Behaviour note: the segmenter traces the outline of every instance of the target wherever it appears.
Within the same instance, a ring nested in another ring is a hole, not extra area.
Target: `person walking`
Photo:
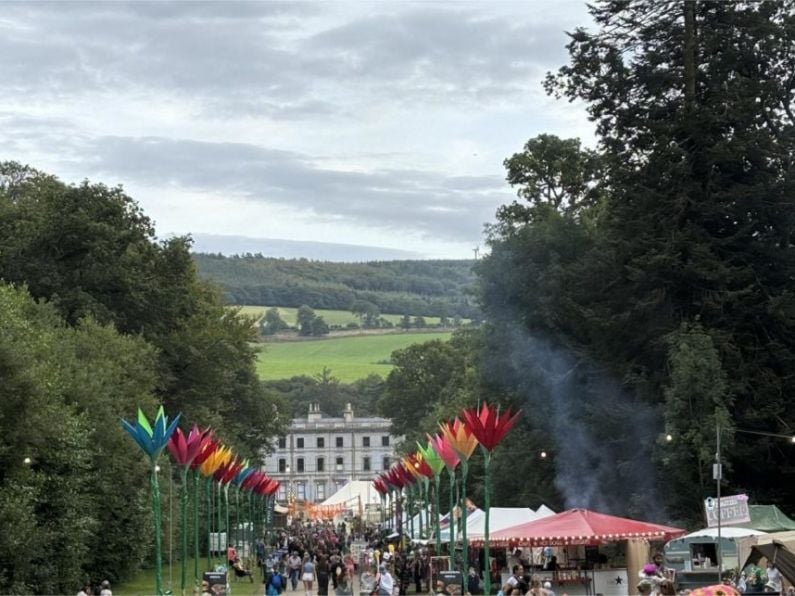
[[[298,586],[298,581],[302,564],[302,560],[297,551],[293,551],[287,562],[288,563],[289,579],[292,587],[292,591],[296,591]]]
[[[328,586],[330,577],[329,576],[330,569],[328,561],[325,555],[322,554],[318,556],[318,560],[315,567],[315,571],[318,585],[318,596],[328,596]]]
[[[315,579],[315,564],[310,559],[308,555],[305,555],[302,566],[302,574],[301,579],[303,583],[305,594],[305,596],[309,596],[312,592]]]
[[[379,572],[376,578],[377,592],[378,596],[392,596],[394,588],[394,579],[391,574],[390,574],[386,564],[382,563],[379,567]]]

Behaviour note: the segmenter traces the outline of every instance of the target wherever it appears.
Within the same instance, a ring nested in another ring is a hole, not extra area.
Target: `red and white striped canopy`
[[[644,522],[598,513],[584,509],[572,509],[549,517],[506,528],[494,533],[489,537],[492,545],[550,546],[581,545],[594,545],[606,542],[630,540],[652,540],[667,541],[685,534],[685,530],[672,527]]]

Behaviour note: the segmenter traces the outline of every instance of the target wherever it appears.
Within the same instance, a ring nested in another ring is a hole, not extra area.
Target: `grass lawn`
[[[146,596],[155,594],[155,576],[154,569],[140,570],[135,579],[127,583],[111,586],[114,596]],[[170,569],[166,560],[164,561],[162,574],[164,590],[171,590],[175,596],[180,595],[181,573],[180,563],[176,562]],[[231,580],[232,594],[245,596],[262,595],[264,591],[260,577],[255,569],[254,582]],[[192,596],[193,592],[193,559],[189,559],[188,564],[188,574],[186,594]],[[199,569],[200,575],[205,569],[207,560],[201,559]]]
[[[349,323],[360,323],[360,320],[349,311],[341,310],[336,310],[314,309],[316,315],[322,316],[326,323],[330,325],[335,325],[344,326]],[[296,326],[296,320],[297,308],[285,307],[277,307],[282,318],[289,326]],[[261,318],[269,307],[263,306],[241,306],[241,312],[247,315]],[[402,318],[402,315],[382,314],[383,318],[390,321],[397,326]],[[435,325],[439,323],[439,317],[423,317],[428,325]]]
[[[450,339],[451,333],[419,333],[408,332],[384,335],[358,336],[319,340],[313,340],[290,342],[277,342],[262,344],[262,350],[258,356],[257,369],[260,378],[267,380],[280,379],[301,375],[313,376],[319,374],[324,367],[330,368],[332,375],[343,382],[351,382],[374,373],[385,377],[393,367],[388,362],[393,351],[410,345],[435,339],[444,340]]]

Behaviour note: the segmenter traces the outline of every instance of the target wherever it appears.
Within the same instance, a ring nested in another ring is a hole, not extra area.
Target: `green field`
[[[315,315],[322,316],[326,323],[330,325],[334,325],[343,327],[349,323],[360,323],[360,320],[349,311],[341,310],[336,310],[314,309]],[[296,326],[296,318],[297,308],[287,307],[277,307],[282,318],[289,326]],[[240,308],[242,313],[260,319],[269,307],[265,306],[241,306],[235,308]],[[402,315],[381,314],[382,317],[397,326],[402,318]],[[423,317],[428,325],[437,325],[439,322],[439,317]]]
[[[451,333],[428,333],[406,332],[393,334],[346,337],[308,341],[275,342],[262,344],[262,352],[258,355],[257,370],[260,378],[267,380],[280,379],[300,375],[318,375],[324,367],[329,368],[333,376],[344,382],[351,382],[371,374],[386,376],[393,367],[388,362],[393,351],[414,344],[435,339],[448,340]]]

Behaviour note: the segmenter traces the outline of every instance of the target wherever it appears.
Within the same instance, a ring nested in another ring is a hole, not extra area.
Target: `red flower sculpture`
[[[177,428],[167,444],[169,450],[176,463],[181,466],[188,466],[192,464],[201,451],[203,445],[206,445],[206,439],[210,429],[200,431],[198,426],[194,425],[186,438],[181,428]]]
[[[462,412],[467,427],[485,449],[491,452],[500,443],[516,422],[520,415],[520,411],[513,413],[509,408],[504,414],[500,414],[499,408],[490,408],[485,401],[479,410],[467,409]]]

